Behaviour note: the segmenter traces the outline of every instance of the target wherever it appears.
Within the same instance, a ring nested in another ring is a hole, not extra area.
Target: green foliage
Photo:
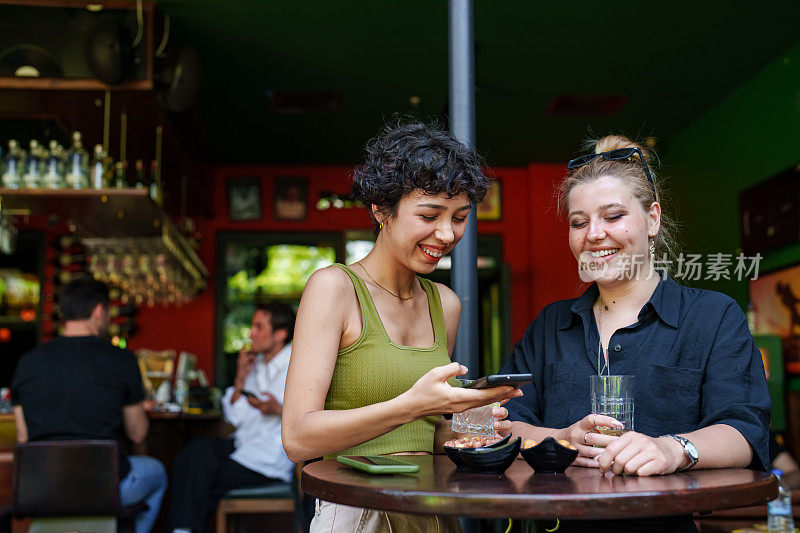
[[[255,254],[244,245],[234,246],[227,251],[226,264],[239,269],[227,278],[223,324],[223,350],[228,353],[238,351],[249,341],[250,321],[255,303],[273,300],[281,300],[297,305],[307,280],[314,272],[335,262],[336,256],[334,248],[299,245],[277,245],[269,246]],[[255,255],[256,262],[248,261]],[[265,264],[262,270],[256,271]]]

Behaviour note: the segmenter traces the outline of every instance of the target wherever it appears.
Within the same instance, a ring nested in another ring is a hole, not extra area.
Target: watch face
[[[699,455],[697,450],[693,443],[687,440],[685,443],[684,448],[685,450],[692,459],[696,461],[697,460]]]

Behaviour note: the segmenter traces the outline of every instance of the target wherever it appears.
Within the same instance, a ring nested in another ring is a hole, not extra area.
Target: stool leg
[[[216,529],[217,533],[227,533],[227,514],[223,502],[220,502],[216,515]]]

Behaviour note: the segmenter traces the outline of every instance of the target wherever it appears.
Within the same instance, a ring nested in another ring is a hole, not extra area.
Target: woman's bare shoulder
[[[460,313],[461,304],[459,298],[455,292],[446,285],[439,283],[435,283],[435,285],[438,290],[442,304],[443,312],[447,315],[452,312]]]
[[[328,296],[336,294],[353,293],[353,284],[348,274],[341,268],[334,266],[329,266],[320,269],[314,272],[307,282],[304,289],[304,295],[326,295]]]
[[[315,271],[305,285],[298,310],[297,319],[298,323],[304,323],[316,324],[315,328],[326,326],[336,327],[341,331],[345,330],[349,322],[353,307],[358,305],[353,284],[348,275],[345,271],[335,266],[330,266]]]

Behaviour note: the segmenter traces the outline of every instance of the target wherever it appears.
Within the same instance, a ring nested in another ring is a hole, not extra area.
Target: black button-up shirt
[[[635,431],[654,437],[672,433],[685,433],[715,424],[726,424],[738,430],[754,448],[754,456],[750,468],[768,469],[768,429],[771,405],[761,356],[748,329],[744,314],[734,300],[718,292],[683,287],[668,277],[661,281],[639,313],[637,322],[613,333],[607,354],[611,373],[634,375]],[[509,419],[552,428],[565,428],[590,413],[590,376],[598,373],[597,362],[599,335],[592,308],[598,296],[598,288],[593,284],[577,299],[559,301],[548,305],[528,328],[502,369],[501,373],[533,373],[534,382],[522,388],[525,396],[508,401]]]

